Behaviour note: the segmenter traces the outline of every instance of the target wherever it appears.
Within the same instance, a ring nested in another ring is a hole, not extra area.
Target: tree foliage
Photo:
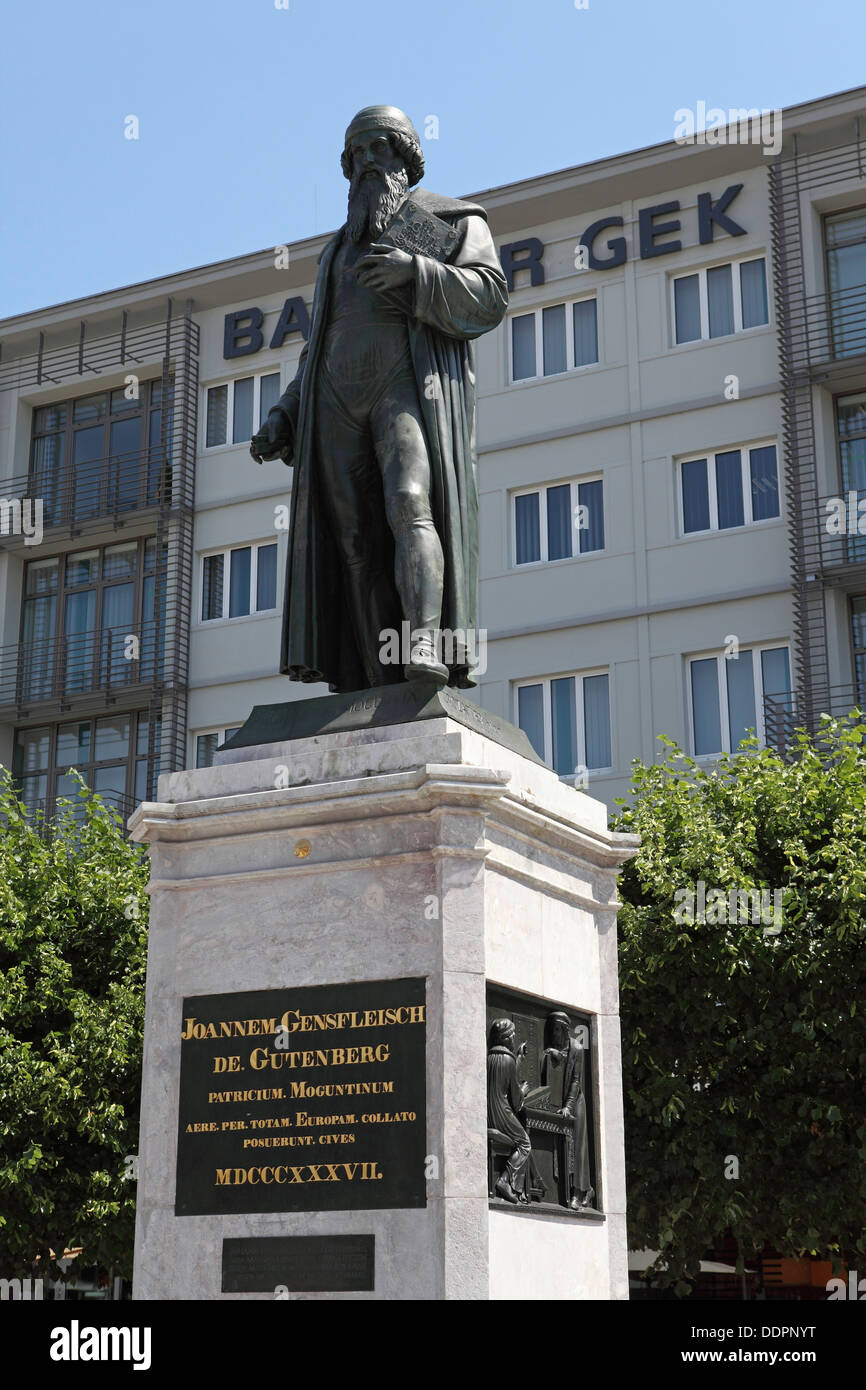
[[[127,1156],[136,1154],[143,1022],[147,908],[147,863],[140,849],[125,840],[118,817],[81,783],[77,799],[61,802],[56,821],[48,830],[20,804],[8,773],[0,771],[0,1272],[5,1277],[31,1272],[31,1262],[38,1253],[46,1270],[49,1249],[61,1258],[65,1248],[83,1247],[82,1260],[130,1275],[136,1190]]]
[[[658,1250],[657,1278],[686,1294],[703,1255],[730,1231],[738,1239],[741,1261],[768,1245],[789,1256],[812,1253],[837,1264],[844,1252],[866,1258],[866,727],[857,712],[845,721],[825,721],[814,741],[800,731],[789,762],[751,740],[738,755],[723,755],[711,769],[699,766],[667,739],[665,760],[653,766],[635,765],[631,803],[616,816],[616,828],[642,835],[642,848],[621,875],[620,966],[630,1247]],[[697,881],[712,889],[782,889],[781,923],[744,921],[738,900],[698,921]],[[684,920],[685,889],[695,894],[690,920]]]

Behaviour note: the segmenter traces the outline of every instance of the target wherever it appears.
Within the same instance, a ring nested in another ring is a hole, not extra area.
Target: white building
[[[813,725],[821,709],[849,709],[866,683],[866,540],[857,540],[857,503],[866,496],[866,150],[866,88],[785,110],[781,155],[764,155],[758,125],[731,127],[723,144],[673,142],[480,193],[512,288],[508,320],[477,343],[481,626],[488,634],[476,696],[486,708],[523,725],[548,761],[607,801],[626,792],[632,758],[657,758],[661,733],[703,758],[736,745],[748,727],[779,741],[793,718]],[[249,434],[294,374],[307,325],[317,261],[329,234],[0,322],[0,760],[13,765],[29,801],[52,807],[74,765],[125,808],[156,791],[154,772],[202,762],[255,705],[325,693],[277,675],[291,473],[280,461],[257,466],[248,453]],[[438,189],[435,143],[426,148],[430,186]],[[844,532],[832,530],[844,505]]]

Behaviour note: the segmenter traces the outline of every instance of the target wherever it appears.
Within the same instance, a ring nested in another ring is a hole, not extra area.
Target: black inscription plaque
[[[175,1213],[186,1215],[422,1207],[426,1206],[426,1028],[425,979],[407,979],[191,997],[184,1000],[180,1034],[181,1060]]]
[[[273,1292],[280,1286],[295,1292],[365,1292],[374,1290],[374,1235],[229,1238],[223,1239],[221,1292]]]

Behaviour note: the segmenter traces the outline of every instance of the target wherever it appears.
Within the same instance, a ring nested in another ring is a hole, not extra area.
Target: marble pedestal
[[[151,844],[151,902],[134,1282],[136,1299],[273,1298],[274,1294],[221,1294],[222,1241],[229,1236],[374,1234],[375,1292],[295,1294],[291,1297],[406,1299],[619,1299],[628,1297],[616,943],[616,871],[635,852],[636,838],[609,833],[604,805],[560,782],[556,774],[445,716],[417,723],[339,732],[223,752],[216,767],[161,776],[158,803],[143,803],[129,824],[133,838]],[[182,1000],[187,996],[405,978],[427,978],[427,1152],[437,1159],[438,1175],[427,1181],[427,1208],[179,1217],[174,1214]],[[489,981],[592,1014],[598,1196],[602,1216],[518,1210],[488,1200],[485,992]]]

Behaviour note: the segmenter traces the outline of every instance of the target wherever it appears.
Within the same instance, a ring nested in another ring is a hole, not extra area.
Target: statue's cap
[[[409,117],[401,109],[388,105],[373,105],[360,110],[350,123],[346,131],[345,144],[348,145],[352,137],[361,132],[379,129],[399,131],[420,144],[418,135]]]

